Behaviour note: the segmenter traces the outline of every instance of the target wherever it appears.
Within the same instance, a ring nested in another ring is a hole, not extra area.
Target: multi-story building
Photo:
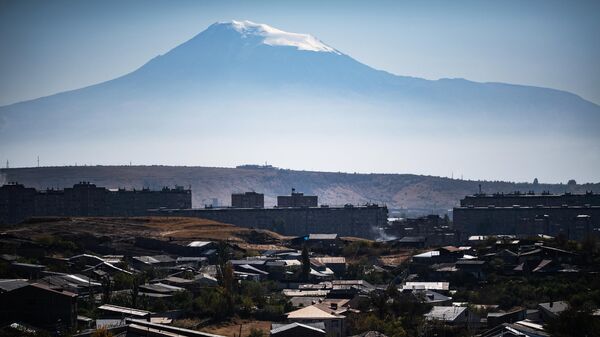
[[[286,207],[318,207],[318,196],[306,196],[302,193],[297,193],[293,187],[292,192],[290,196],[277,196],[277,207],[285,208]]]
[[[570,194],[556,195],[546,194],[536,195],[531,193],[525,194],[514,193],[505,195],[501,194],[488,195],[482,194],[467,197],[461,200],[461,206],[453,209],[454,228],[464,233],[463,237],[470,235],[488,235],[505,234],[526,236],[528,235],[545,234],[553,236],[562,235],[569,239],[582,240],[588,236],[600,234],[600,195],[589,192],[585,194]]]
[[[231,195],[231,206],[234,208],[264,208],[264,194],[260,193],[252,192],[246,192],[244,193],[235,193]]]
[[[13,183],[0,187],[0,223],[16,223],[32,216],[139,216],[146,215],[149,209],[169,208],[174,209],[191,208],[191,190],[178,187],[172,189],[166,187],[158,191],[152,191],[148,189],[134,190],[117,189],[112,190],[97,186],[88,182],[80,182],[72,187],[61,190],[53,189],[37,191],[33,188],[27,188],[21,184]]]

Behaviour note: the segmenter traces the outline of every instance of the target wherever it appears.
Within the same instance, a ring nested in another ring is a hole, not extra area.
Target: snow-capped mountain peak
[[[232,20],[227,22],[220,22],[216,24],[230,27],[238,32],[245,38],[254,37],[258,37],[262,39],[262,43],[271,46],[289,46],[297,48],[299,50],[319,52],[329,52],[337,54],[341,54],[340,52],[324,43],[315,37],[308,34],[294,33],[283,31],[265,24],[260,24],[245,20],[241,21]]]

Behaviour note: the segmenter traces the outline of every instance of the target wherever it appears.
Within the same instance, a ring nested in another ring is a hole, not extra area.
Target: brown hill
[[[28,239],[38,239],[49,236],[64,238],[70,238],[76,241],[91,237],[98,238],[102,241],[110,241],[114,244],[140,237],[187,242],[195,240],[225,241],[245,249],[259,250],[280,248],[281,242],[287,238],[271,231],[243,228],[210,220],[195,218],[163,217],[104,218],[100,217],[86,218],[50,218],[34,218],[17,226],[2,226],[0,230],[5,234]]]
[[[546,190],[555,193],[573,192],[580,193],[589,190],[600,190],[600,184],[539,184],[451,179],[440,177],[405,174],[359,174],[324,172],[298,171],[270,168],[223,168],[168,166],[70,166],[62,167],[0,169],[0,181],[17,181],[26,185],[40,189],[51,187],[64,188],[80,181],[87,181],[110,188],[122,187],[139,189],[145,187],[156,189],[166,186],[182,185],[186,187],[191,186],[193,193],[193,207],[201,207],[212,202],[212,198],[218,198],[220,205],[230,205],[230,193],[254,190],[265,194],[266,206],[275,205],[277,195],[289,194],[292,187],[301,193],[318,195],[320,204],[341,205],[348,203],[359,204],[370,202],[385,204],[392,209],[399,209],[409,214],[434,212],[443,213],[457,204],[463,196],[477,192],[480,184],[483,191],[490,193],[499,192],[528,191],[532,190],[538,192]]]

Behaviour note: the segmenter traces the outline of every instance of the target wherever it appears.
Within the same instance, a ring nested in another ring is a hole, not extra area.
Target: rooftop
[[[310,306],[293,311],[287,314],[288,319],[332,319],[338,317],[331,314],[313,305]]]
[[[425,318],[428,320],[432,320],[453,321],[457,319],[467,308],[466,307],[448,306],[434,306],[429,313],[425,314]]]

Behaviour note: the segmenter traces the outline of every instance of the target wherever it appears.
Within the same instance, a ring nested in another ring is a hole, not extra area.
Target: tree
[[[533,183],[533,185],[538,185],[539,183],[538,178],[534,178]]]
[[[102,303],[107,304],[105,303],[110,303],[110,300],[112,292],[112,283],[109,276],[108,275],[102,278],[102,288],[103,292],[102,297]]]
[[[302,250],[301,259],[302,266],[301,271],[301,279],[304,280],[308,280],[310,273],[311,267],[308,249],[307,249],[306,245],[304,245]]]
[[[113,337],[113,335],[106,327],[102,327],[97,329],[91,334],[91,337]]]
[[[249,337],[263,337],[265,336],[263,331],[255,328],[251,328],[250,333],[248,336]]]

